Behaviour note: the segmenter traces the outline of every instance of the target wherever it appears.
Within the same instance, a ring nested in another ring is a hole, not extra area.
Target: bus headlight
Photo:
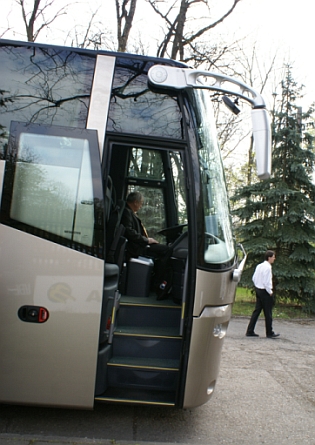
[[[214,381],[208,386],[207,390],[207,394],[208,396],[212,395],[213,391],[214,393],[215,385],[216,381]]]
[[[227,324],[225,323],[220,323],[216,325],[215,324],[213,331],[214,338],[215,337],[217,337],[221,339],[225,337],[227,330]]]

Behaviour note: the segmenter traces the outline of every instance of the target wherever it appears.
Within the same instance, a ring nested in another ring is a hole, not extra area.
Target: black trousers
[[[158,286],[164,281],[168,282],[172,280],[172,274],[170,260],[173,250],[171,247],[163,244],[150,244],[145,251],[145,255],[150,256],[154,259],[154,268],[155,274],[154,285]]]
[[[257,321],[262,310],[264,311],[265,320],[266,336],[269,336],[273,334],[272,321],[272,316],[273,298],[265,289],[261,289],[255,288],[256,294],[256,305],[251,317],[247,330],[247,334],[251,334],[254,332]]]

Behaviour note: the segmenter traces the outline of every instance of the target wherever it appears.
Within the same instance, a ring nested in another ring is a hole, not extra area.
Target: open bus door
[[[12,122],[9,143],[4,171],[1,207],[0,242],[0,333],[1,341],[0,356],[0,402],[82,408],[93,408],[104,275],[104,262],[102,258],[103,230],[101,206],[103,202],[99,154],[96,131],[81,129]]]

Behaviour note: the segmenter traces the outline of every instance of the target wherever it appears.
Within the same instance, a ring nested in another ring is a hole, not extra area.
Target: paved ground
[[[281,333],[281,337],[277,339],[266,339],[264,329],[264,322],[260,319],[256,331],[262,337],[256,338],[243,337],[248,320],[234,319],[229,328],[229,334],[225,347],[217,396],[221,408],[223,403],[223,414],[226,418],[225,437],[227,443],[233,443],[272,444],[315,444],[315,321],[295,323],[282,321],[274,321],[274,330]]]
[[[233,318],[230,324],[222,356],[220,376],[214,395],[208,404],[192,410],[177,410],[157,408],[104,405],[97,406],[93,412],[0,405],[0,445],[51,445],[86,444],[90,445],[169,444],[204,444],[219,445],[224,444],[247,445],[273,444],[280,445],[315,445],[315,321],[292,322],[276,320],[274,324],[275,331],[281,333],[280,339],[265,339],[263,320],[259,320],[256,331],[260,338],[248,338],[244,336],[248,320],[244,318]]]

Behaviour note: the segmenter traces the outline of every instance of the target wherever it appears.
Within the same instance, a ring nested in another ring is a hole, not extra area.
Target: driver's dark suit
[[[155,278],[154,283],[157,289],[158,297],[161,298],[167,296],[171,286],[171,273],[170,258],[172,254],[172,247],[162,244],[149,244],[147,233],[140,219],[132,210],[127,203],[124,210],[121,221],[125,228],[124,236],[128,239],[127,248],[127,259],[136,258],[141,255],[155,258]],[[160,287],[162,283],[166,283],[164,288],[163,284],[161,290]]]

